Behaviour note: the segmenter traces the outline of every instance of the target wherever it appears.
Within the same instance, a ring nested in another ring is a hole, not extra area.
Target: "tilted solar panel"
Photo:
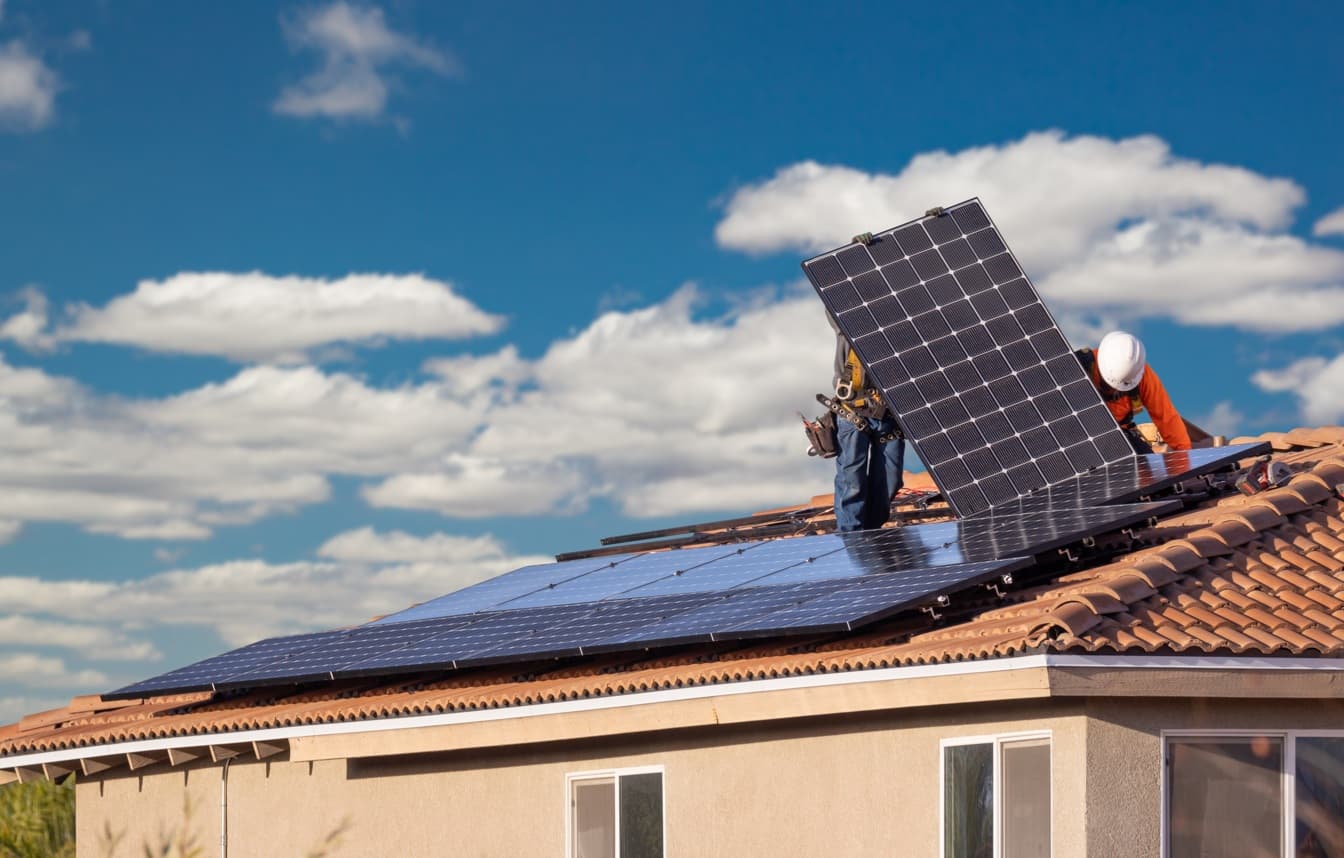
[[[833,317],[867,367],[902,428],[955,511],[963,517],[1018,498],[1037,488],[1069,479],[1092,468],[1132,457],[1134,452],[979,200],[972,200],[876,235],[871,245],[854,243],[803,262],[803,268]]]

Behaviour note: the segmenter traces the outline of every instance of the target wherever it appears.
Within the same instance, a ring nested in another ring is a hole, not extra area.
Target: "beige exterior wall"
[[[229,856],[303,856],[345,821],[349,823],[337,855],[564,856],[566,774],[591,770],[656,765],[664,766],[666,848],[669,856],[757,855],[786,856],[894,856],[939,854],[939,740],[959,736],[1043,729],[1053,730],[1055,855],[1076,855],[1085,835],[1085,771],[1073,763],[1085,754],[1085,721],[1080,703],[1056,701],[954,710],[936,710],[804,720],[762,727],[736,726],[534,746],[525,749],[473,751],[372,759],[234,763],[228,775]],[[218,854],[220,766],[195,765],[82,782],[77,789],[80,856],[103,856],[99,839],[106,826],[122,837],[120,855],[139,855],[141,845],[187,823],[204,855]],[[193,800],[191,818],[183,820],[184,795]]]
[[[229,856],[304,856],[344,823],[348,826],[334,855],[564,856],[566,774],[612,768],[663,766],[668,856],[758,855],[937,856],[939,851],[939,760],[941,739],[1047,729],[1051,731],[1054,857],[1160,855],[1161,732],[1175,729],[1228,730],[1338,729],[1344,726],[1344,703],[1338,700],[1181,700],[1146,698],[1068,698],[942,707],[660,731],[582,740],[398,756],[235,763],[230,767],[228,794]],[[162,765],[137,774],[83,780],[77,789],[80,856],[137,855],[163,833],[188,829],[205,856],[219,854],[220,765],[195,763],[175,769]],[[102,844],[105,830],[121,836],[121,850],[109,854]]]

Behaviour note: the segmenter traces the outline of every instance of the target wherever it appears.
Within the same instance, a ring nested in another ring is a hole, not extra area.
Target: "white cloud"
[[[8,654],[0,654],[0,681],[17,682],[28,688],[94,688],[105,687],[109,680],[102,672],[90,669],[71,669],[59,658],[23,652]]]
[[[1320,236],[1344,235],[1344,208],[1339,208],[1319,219],[1313,226],[1313,235]]]
[[[363,527],[338,534],[327,541],[315,552],[321,557],[344,562],[383,564],[439,562],[489,566],[507,559],[505,551],[498,541],[488,535],[466,537],[437,533],[422,538],[399,530],[381,533],[370,527]]]
[[[366,489],[365,498],[374,505],[430,509],[461,517],[577,511],[596,498],[611,498],[626,514],[645,516],[779,505],[825,490],[830,478],[829,465],[807,458],[795,411],[817,411],[813,394],[828,385],[833,338],[815,298],[796,287],[713,318],[696,317],[696,289],[687,287],[662,303],[634,310],[605,313],[579,334],[553,343],[539,359],[524,362],[511,353],[484,356],[476,367],[466,358],[431,363],[430,371],[458,381],[458,389],[480,393],[484,429],[451,454]]]
[[[1253,383],[1265,391],[1291,393],[1298,398],[1303,418],[1312,425],[1330,424],[1344,418],[1344,354],[1329,360],[1322,357],[1303,358],[1282,369],[1258,371],[1252,377]]]
[[[1165,142],[1152,136],[1116,140],[1043,131],[1006,144],[918,155],[898,175],[872,174],[847,167],[804,162],[780,169],[771,179],[736,190],[715,233],[721,246],[756,253],[790,249],[809,253],[836,246],[858,231],[887,228],[931,207],[980,196],[1040,290],[1073,332],[1124,324],[1144,317],[1164,317],[1190,325],[1226,325],[1261,331],[1315,330],[1344,322],[1344,252],[1311,244],[1283,231],[1306,196],[1292,180],[1266,177],[1239,167],[1203,163],[1174,156]]]
[[[412,470],[464,442],[482,420],[475,400],[456,401],[431,384],[376,389],[347,374],[325,374],[314,368],[250,367],[225,380],[162,399],[126,399],[100,395],[78,384],[34,370],[11,367],[0,358],[0,521],[70,521],[91,530],[135,538],[174,540],[205,537],[216,526],[245,523],[328,499],[330,474],[378,477]]]
[[[0,130],[35,131],[46,127],[54,119],[56,95],[60,87],[59,77],[41,58],[33,53],[20,41],[15,40],[0,46]]]
[[[372,120],[383,116],[394,81],[388,67],[398,66],[423,69],[444,76],[461,72],[455,57],[406,34],[389,29],[382,9],[338,2],[322,7],[310,8],[283,22],[284,33],[294,51],[314,51],[321,57],[318,69],[282,91],[272,107],[278,113],[302,118],[319,117],[346,120]]]
[[[19,615],[0,616],[0,644],[52,647],[72,650],[94,660],[150,661],[161,658],[161,654],[151,642],[133,640],[117,629],[67,620],[57,621]]]
[[[42,351],[51,349],[55,344],[55,340],[48,331],[48,302],[44,294],[35,287],[28,287],[17,293],[25,306],[24,310],[10,317],[0,324],[0,339],[10,340],[29,350]]]
[[[1196,424],[1211,434],[1229,437],[1235,437],[1243,433],[1246,419],[1246,415],[1230,401],[1220,401],[1206,414],[1195,420]]]
[[[46,300],[35,290],[25,290],[26,309],[0,325],[0,336],[32,348],[49,348],[53,343],[74,341],[115,343],[164,352],[220,356],[240,361],[298,362],[314,349],[327,345],[368,343],[386,339],[425,339],[458,338],[499,331],[503,319],[484,312],[454,291],[451,284],[420,275],[352,274],[333,280],[292,276],[277,277],[261,273],[213,273],[181,273],[162,281],[141,281],[133,292],[116,297],[101,308],[77,303],[66,308],[64,321],[49,332]]]
[[[129,636],[129,629],[148,630],[181,627],[212,630],[231,645],[241,645],[266,636],[351,625],[466,586],[509,570],[551,558],[511,554],[491,536],[461,537],[437,534],[419,538],[402,532],[381,534],[366,528],[334,536],[319,552],[330,560],[272,564],[261,560],[241,560],[157,573],[142,579],[119,582],[0,577],[0,601],[11,614],[0,621],[0,643],[16,642],[20,633],[46,627],[56,630],[72,622],[82,639],[115,642],[117,656],[102,652],[106,658],[154,655],[151,645]]]

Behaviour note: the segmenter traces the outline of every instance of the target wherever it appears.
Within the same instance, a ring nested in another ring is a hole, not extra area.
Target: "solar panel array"
[[[207,689],[230,689],[643,649],[691,642],[849,630],[901,611],[923,607],[1030,565],[1043,553],[1180,508],[1180,500],[1150,500],[1180,481],[1268,450],[1267,443],[1137,457],[978,200],[973,200],[803,263],[808,276],[882,389],[884,397],[960,519],[891,529],[589,558],[525,567],[356,628],[265,640],[117,690],[108,699]]]
[[[846,630],[905,609],[933,604],[968,587],[1000,578],[1031,563],[1030,558],[1010,558],[972,563],[952,564],[898,573],[848,574],[868,566],[832,565],[832,577],[716,591],[476,612],[266,640],[120,689],[104,696],[113,699],[209,689],[222,690],[350,677],[461,668],[493,663],[642,649],[649,646],[751,637],[771,630],[783,634]]]
[[[1116,530],[1179,506],[1175,501],[1080,509],[997,510],[974,518],[875,531],[815,536],[624,556],[605,561],[573,561],[527,567],[360,627],[268,640],[117,690],[109,698],[216,688],[225,689],[375,674],[387,674],[672,645],[685,642],[848,629],[903,610],[928,604],[1032,563],[1031,557],[1094,533]]]
[[[964,517],[1019,498],[1031,491],[1070,478],[1098,466],[1131,458],[1134,452],[1009,248],[977,199],[876,235],[870,245],[855,243],[806,261],[802,266],[833,317],[866,366],[905,433],[955,511]]]

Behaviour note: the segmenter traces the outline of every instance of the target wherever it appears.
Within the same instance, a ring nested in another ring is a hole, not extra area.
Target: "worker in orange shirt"
[[[1184,421],[1172,403],[1158,375],[1146,361],[1146,351],[1141,341],[1126,332],[1114,331],[1103,337],[1097,349],[1080,349],[1076,353],[1085,370],[1101,394],[1107,406],[1138,452],[1151,454],[1152,450],[1135,426],[1135,414],[1146,409],[1164,442],[1175,451],[1191,450],[1191,441]]]

